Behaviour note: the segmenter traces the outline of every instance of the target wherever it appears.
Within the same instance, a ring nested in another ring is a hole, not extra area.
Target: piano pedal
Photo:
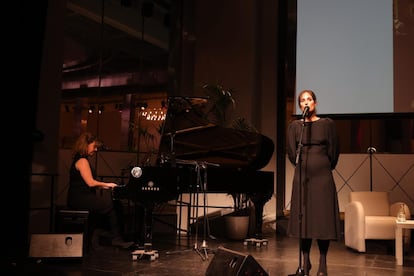
[[[268,244],[268,239],[250,238],[246,239],[245,239],[243,244],[246,246],[250,246],[249,245],[258,247],[267,246]]]
[[[157,250],[152,250],[148,251],[146,250],[142,250],[138,249],[140,250],[136,250],[131,253],[133,262],[134,261],[141,260],[145,260],[154,261],[159,258],[159,254]]]

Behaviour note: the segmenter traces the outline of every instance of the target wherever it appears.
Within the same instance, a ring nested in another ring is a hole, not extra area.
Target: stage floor
[[[133,249],[123,249],[100,245],[85,253],[80,261],[62,260],[49,261],[40,259],[28,259],[26,263],[18,265],[12,268],[17,275],[85,275],[89,276],[106,275],[155,275],[159,276],[170,275],[205,275],[212,261],[216,265],[223,266],[221,272],[214,271],[214,275],[231,275],[225,273],[229,270],[222,254],[217,254],[217,252],[225,253],[236,252],[233,256],[243,261],[250,255],[253,259],[253,264],[260,267],[269,275],[288,275],[295,274],[299,266],[299,256],[297,239],[290,238],[271,230],[264,231],[264,236],[268,241],[267,245],[259,247],[255,245],[245,245],[243,240],[231,240],[200,234],[196,237],[158,237],[153,240],[152,251],[158,253],[154,261],[145,254],[142,259],[134,259],[132,253]],[[358,253],[345,247],[343,241],[331,242],[328,257],[328,275],[348,275],[352,276],[365,275],[414,275],[414,250],[413,246],[404,254],[404,266],[398,266],[395,257],[394,241],[367,241],[367,253]],[[319,255],[317,244],[314,240],[310,257],[313,265],[310,275],[316,275]]]

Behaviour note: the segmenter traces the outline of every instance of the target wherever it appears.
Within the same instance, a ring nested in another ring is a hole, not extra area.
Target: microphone
[[[102,142],[103,141],[97,140],[96,143],[97,149],[100,151],[106,151],[111,149],[111,148]]]
[[[305,118],[308,114],[309,110],[309,106],[305,106],[305,107],[302,114],[302,118]]]
[[[104,144],[103,144],[99,146],[99,150],[102,151],[108,151],[112,149],[108,146]]]
[[[135,178],[139,178],[142,174],[142,169],[139,167],[133,167],[131,170],[131,175]]]

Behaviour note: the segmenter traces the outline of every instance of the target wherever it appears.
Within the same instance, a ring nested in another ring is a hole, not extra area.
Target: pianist
[[[114,208],[111,196],[106,196],[108,193],[103,194],[99,193],[99,189],[112,189],[118,185],[116,183],[97,181],[94,168],[92,167],[88,158],[94,155],[101,143],[94,135],[89,132],[83,132],[75,142],[73,149],[73,158],[69,173],[69,188],[67,201],[69,208],[77,210],[89,210],[89,227],[87,235],[91,243],[95,227],[105,221],[109,221],[109,227],[113,237],[111,245],[126,248],[130,247],[133,243],[124,241],[121,234],[117,215]]]

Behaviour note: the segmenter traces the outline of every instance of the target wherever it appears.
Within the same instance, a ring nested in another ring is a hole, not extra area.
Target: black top
[[[112,199],[103,192],[101,196],[99,192],[97,194],[97,189],[89,187],[85,182],[82,177],[79,170],[76,169],[75,164],[82,156],[77,154],[73,159],[70,169],[69,174],[69,188],[67,202],[69,207],[73,209],[84,210],[88,210],[91,212],[106,214],[113,208],[112,203]],[[94,179],[95,177],[95,171],[92,166],[91,169]]]
[[[73,159],[72,163],[70,167],[69,176],[69,180],[71,189],[76,190],[80,193],[91,193],[89,192],[95,193],[94,188],[90,188],[85,182],[82,177],[79,170],[77,170],[75,165],[78,160],[83,157],[81,155],[77,154]],[[94,168],[91,167],[92,173],[94,178],[96,176]]]

